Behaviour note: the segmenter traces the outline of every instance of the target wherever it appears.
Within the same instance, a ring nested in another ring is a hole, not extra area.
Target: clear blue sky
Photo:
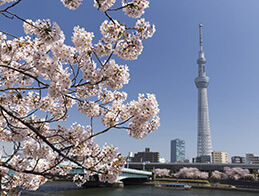
[[[199,37],[198,24],[203,22],[204,46],[205,56],[207,60],[206,68],[207,74],[210,78],[210,83],[208,89],[208,98],[213,151],[227,151],[230,157],[235,155],[244,156],[247,151],[259,155],[259,24],[259,0],[253,0],[194,0],[151,0],[149,8],[144,15],[147,20],[156,25],[157,31],[153,38],[144,41],[144,51],[137,61],[120,62],[129,65],[131,77],[130,83],[123,90],[129,93],[128,101],[137,98],[138,93],[155,93],[160,106],[161,127],[143,140],[136,140],[127,136],[127,131],[113,130],[109,133],[96,139],[101,145],[105,141],[118,147],[125,156],[129,151],[133,152],[144,151],[144,147],[151,147],[151,151],[159,151],[163,157],[169,160],[170,148],[170,140],[177,138],[185,140],[186,144],[186,156],[190,159],[196,155],[197,137],[197,91],[194,80],[198,73],[198,67],[196,63],[199,47]],[[79,10],[73,11],[66,9],[59,0],[25,0],[15,9],[17,14],[23,18],[40,19],[48,18],[58,23],[66,35],[66,42],[70,43],[73,27],[79,25],[89,31],[94,31],[96,36],[95,42],[100,37],[99,26],[105,18],[103,13],[99,13],[92,6],[94,0],[85,0]],[[16,35],[23,35],[21,23],[16,20],[7,22],[4,18],[0,16],[0,23],[1,29],[10,32],[16,32]],[[81,123],[85,123],[85,117],[80,115],[70,119],[71,123],[76,120]],[[127,23],[128,19],[122,14],[114,14],[114,18],[121,17]]]

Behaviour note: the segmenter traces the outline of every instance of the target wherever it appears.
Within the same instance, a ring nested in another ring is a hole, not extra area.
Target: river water
[[[112,188],[108,187],[100,188],[79,188],[75,186],[70,182],[51,182],[42,186],[38,191],[34,192],[27,192],[23,191],[21,195],[24,196],[258,196],[259,193],[247,192],[239,191],[226,191],[216,190],[196,189],[192,188],[189,190],[183,190],[161,189],[150,186],[127,186],[123,188]]]

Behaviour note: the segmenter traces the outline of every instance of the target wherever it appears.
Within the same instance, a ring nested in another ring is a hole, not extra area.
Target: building
[[[152,152],[151,153],[150,148],[145,148],[145,152],[139,152],[133,155],[135,156],[132,158],[132,162],[146,162],[155,163],[159,163],[160,155],[160,153],[158,152]]]
[[[199,156],[195,158],[193,158],[193,163],[211,163],[211,155],[202,155],[200,156]]]
[[[227,152],[213,151],[212,154],[212,163],[218,164],[219,163],[228,163],[228,154]]]
[[[246,163],[249,164],[259,164],[259,156],[257,156],[252,153],[246,153]]]
[[[184,162],[185,158],[185,142],[184,140],[176,139],[175,140],[171,140],[171,161],[172,163],[177,162]]]
[[[207,96],[207,89],[209,82],[209,78],[206,74],[205,67],[206,60],[204,56],[203,48],[202,31],[202,24],[199,25],[200,31],[200,46],[199,57],[197,61],[198,67],[198,77],[195,78],[195,82],[196,86],[198,89],[198,129],[197,150],[197,157],[207,156],[211,156],[212,148],[211,136],[210,132],[209,117],[208,105]]]
[[[244,157],[238,156],[234,156],[232,157],[231,158],[231,163],[234,164],[239,164],[244,163],[242,164],[246,163],[246,158]]]

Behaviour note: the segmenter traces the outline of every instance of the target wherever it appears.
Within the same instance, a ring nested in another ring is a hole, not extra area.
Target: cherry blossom
[[[116,182],[121,170],[125,164],[124,158],[115,146],[106,144],[100,146],[93,141],[98,135],[103,134],[112,129],[125,130],[125,134],[140,140],[160,126],[159,111],[158,103],[154,94],[139,94],[138,100],[127,101],[127,93],[120,90],[130,81],[129,65],[124,64],[124,60],[136,60],[143,50],[142,40],[152,37],[156,29],[143,19],[137,20],[134,27],[129,27],[123,21],[115,19],[112,15],[113,11],[123,11],[132,18],[139,18],[150,4],[145,0],[134,0],[130,2],[123,0],[121,7],[117,7],[116,0],[94,0],[94,6],[99,10],[105,12],[105,18],[100,26],[100,32],[90,32],[84,27],[77,26],[73,27],[72,45],[68,45],[69,41],[65,40],[65,34],[57,23],[48,19],[39,19],[35,21],[28,19],[23,19],[10,11],[22,1],[0,0],[0,5],[9,5],[4,9],[0,8],[0,12],[8,22],[10,14],[23,23],[23,28],[26,35],[21,37],[16,36],[9,33],[0,32],[0,141],[10,142],[14,151],[10,154],[5,153],[4,149],[0,149],[1,177],[0,182],[3,195],[19,195],[21,189],[35,190],[49,180],[60,178],[72,180],[78,185],[82,185],[94,175],[98,175],[100,180],[110,183]],[[72,108],[76,108],[78,112],[84,114],[89,121],[84,125],[75,122],[68,126]],[[75,11],[82,3],[82,0],[61,0],[64,6]],[[84,171],[84,175],[67,175],[75,167],[79,167]],[[94,123],[99,120],[104,125],[104,129],[96,129]],[[124,58],[123,62],[119,58]],[[62,122],[66,121],[66,126]]]
[[[206,179],[208,178],[208,173],[206,172],[202,172],[200,171],[196,168],[188,168],[184,167],[181,169],[176,173],[173,175],[177,178],[191,178],[195,179],[199,178]]]
[[[108,22],[108,20],[106,20],[101,24],[100,29],[100,31],[104,38],[104,42],[105,41],[108,43],[113,43],[119,40],[125,36],[125,26],[121,24],[116,20],[115,20]]]
[[[61,38],[64,36],[63,33],[60,28],[56,22],[53,22],[53,25],[49,19],[43,20],[39,20],[39,19],[35,22],[34,22],[31,20],[27,20],[24,24],[24,29],[25,33],[30,34],[34,34],[38,36],[38,38],[42,39],[45,43],[52,43],[56,41],[61,37]]]
[[[2,5],[6,3],[9,3],[15,1],[17,0],[0,0],[0,5]]]
[[[135,27],[137,30],[137,34],[136,32],[137,36],[138,36],[142,39],[146,39],[150,37],[152,37],[156,30],[155,27],[155,25],[152,25],[152,29],[150,24],[149,22],[145,22],[145,20],[146,19],[142,18],[136,22]]]
[[[148,6],[149,8],[149,2],[146,0],[133,0],[130,2],[127,1],[129,0],[122,0],[122,5],[124,6],[123,10],[128,16],[133,18],[137,18],[141,17],[142,14],[144,14],[144,8],[145,10]]]
[[[84,0],[61,0],[61,1],[64,5],[64,6],[69,8],[70,9],[74,10],[78,8],[81,4],[82,3],[80,2]]]
[[[156,176],[161,177],[168,177],[170,173],[170,170],[166,169],[162,169],[159,168],[155,169],[155,172]]]
[[[228,178],[235,180],[250,180],[254,181],[258,179],[257,178],[255,175],[251,174],[250,173],[248,169],[236,168],[225,167],[224,169],[224,173],[226,174]]]
[[[225,174],[222,172],[216,170],[212,172],[212,174],[210,178],[213,179],[226,179],[227,178],[226,174]]]
[[[94,7],[95,7],[103,11],[105,11],[111,7],[112,6],[113,6],[116,1],[117,0],[97,0],[99,1],[94,1]]]
[[[133,36],[125,40],[120,40],[117,44],[115,50],[117,55],[123,59],[128,60],[133,60],[137,59],[137,58],[141,53],[143,49],[143,46],[142,41],[133,35]]]
[[[75,28],[74,26],[74,31],[73,35],[72,40],[78,52],[82,55],[84,55],[81,53],[87,53],[92,47],[92,39],[94,36],[95,35],[91,32],[87,32],[84,28],[79,28],[81,27],[77,26]]]
[[[96,44],[95,45],[95,52],[101,57],[108,55],[110,55],[113,51],[113,47],[112,43],[106,43],[105,41],[101,40]]]

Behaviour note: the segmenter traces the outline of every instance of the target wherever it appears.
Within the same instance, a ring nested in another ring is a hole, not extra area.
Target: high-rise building
[[[171,161],[172,163],[177,162],[184,162],[185,158],[185,142],[184,140],[176,139],[175,140],[171,140]]]
[[[199,25],[200,33],[200,46],[199,57],[197,61],[198,67],[198,77],[195,78],[195,82],[196,86],[198,89],[198,130],[197,151],[197,157],[207,156],[211,156],[212,148],[211,136],[210,132],[209,117],[208,105],[207,96],[207,89],[209,82],[209,78],[206,74],[205,68],[206,60],[204,56],[203,48],[202,31],[202,24]]]
[[[222,163],[228,163],[228,153],[226,152],[217,151],[213,151],[212,154],[212,163],[217,163],[215,164],[220,163],[224,164]]]

